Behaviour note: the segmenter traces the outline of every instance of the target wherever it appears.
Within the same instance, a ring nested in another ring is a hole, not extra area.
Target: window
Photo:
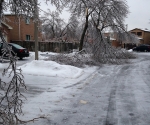
[[[28,16],[26,19],[25,17],[25,22],[26,24],[30,24],[30,18]]]
[[[139,36],[142,36],[142,32],[137,32],[138,37]]]
[[[30,35],[26,35],[26,40],[30,40]]]

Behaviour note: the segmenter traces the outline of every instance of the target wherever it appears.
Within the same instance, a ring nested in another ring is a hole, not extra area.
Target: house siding
[[[113,40],[109,40],[111,41],[111,45],[114,47],[122,47],[121,41],[120,43],[117,39],[117,34],[113,32],[108,32],[110,33],[106,33],[102,34],[106,37],[109,37],[115,39]]]
[[[22,32],[23,30],[22,35],[23,36],[21,36],[23,40],[26,40],[26,35],[30,35],[30,40],[34,40],[34,24],[32,19],[30,20],[30,24],[26,24],[24,19],[22,20],[21,21],[21,29],[23,29]]]
[[[10,40],[10,33],[11,29],[10,29],[6,26],[4,24],[0,24],[2,25],[4,37],[6,36],[7,40],[6,38],[6,42],[9,42]]]
[[[142,44],[150,44],[150,32],[149,31],[145,31],[140,29],[134,29],[130,31],[128,31],[135,34],[139,37],[143,39],[139,42]],[[140,32],[143,34],[141,36],[137,34]]]
[[[17,19],[15,15],[6,15],[4,16],[10,20],[6,20],[7,25],[8,24],[13,28],[10,33],[10,40],[15,41],[25,41],[26,39],[26,35],[30,35],[30,40],[33,41],[34,39],[34,23],[32,18],[30,18],[30,23],[28,24],[26,24],[25,19],[22,17],[18,18]],[[38,35],[39,41],[43,40],[42,39],[42,35],[40,31]],[[20,27],[19,29],[19,25],[20,23]]]
[[[14,16],[8,16],[6,17],[10,20],[6,20],[6,23],[12,27],[13,28],[10,32],[10,40],[19,40],[19,34],[18,36],[19,32],[18,27],[19,27],[19,23],[16,17],[15,19]]]
[[[121,47],[123,45],[121,43],[115,40],[112,40],[111,45],[115,47]]]
[[[150,44],[150,32],[145,32],[143,37],[144,39],[144,44]]]

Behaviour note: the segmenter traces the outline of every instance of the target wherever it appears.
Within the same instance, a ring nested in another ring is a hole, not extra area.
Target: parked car
[[[20,59],[23,59],[24,57],[29,57],[29,51],[26,48],[24,48],[21,46],[17,44],[14,43],[8,43],[9,46],[11,46],[14,53],[12,53],[14,56],[15,54],[17,55],[17,57],[19,57]],[[2,49],[6,47],[3,45],[3,43],[0,43],[0,55],[2,55]],[[7,56],[6,54],[5,56]],[[16,53],[14,54],[14,53]]]
[[[150,52],[150,45],[149,45],[144,44],[140,45],[136,47],[133,48],[133,51],[146,52]]]

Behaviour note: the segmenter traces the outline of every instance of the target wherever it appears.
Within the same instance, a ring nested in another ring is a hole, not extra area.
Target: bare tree
[[[78,27],[78,22],[79,24],[77,17],[74,15],[71,16],[68,22],[69,23],[65,22],[64,21],[64,20],[59,17],[60,13],[57,11],[52,11],[52,13],[49,9],[48,12],[44,14],[45,15],[41,17],[41,19],[43,23],[43,31],[45,32],[46,38],[47,39],[55,39],[53,38],[58,39],[64,41],[65,39],[65,41],[74,39],[78,38],[76,36],[76,30]]]
[[[107,61],[105,60],[110,59],[114,59],[118,58],[120,53],[121,55],[123,54],[124,56],[120,56],[121,57],[126,58],[124,57],[128,58],[129,57],[124,54],[123,50],[121,54],[118,50],[114,48],[110,45],[109,40],[105,38],[104,34],[106,31],[110,31],[115,33],[116,34],[116,38],[120,43],[123,41],[128,41],[130,40],[136,43],[137,39],[127,32],[124,24],[124,20],[128,13],[128,7],[125,0],[79,0],[76,1],[72,1],[72,2],[69,7],[70,7],[70,12],[77,15],[81,18],[83,17],[85,18],[83,24],[84,25],[80,39],[80,43],[79,50],[81,51],[83,47],[83,43],[89,39],[93,40],[93,44],[89,43],[92,50],[93,55],[96,60],[96,57],[98,61],[100,59],[104,60],[102,62],[106,63]],[[111,58],[107,58],[109,54],[110,57],[111,55]]]
[[[86,31],[87,31],[88,26],[88,22],[89,16],[91,13],[93,9],[91,9],[89,8],[90,2],[91,1],[85,0],[75,0],[77,1],[70,0],[69,9],[71,13],[78,16],[79,17],[83,17],[84,16],[85,17],[85,21],[84,26],[80,39],[79,51],[81,51],[83,46],[83,43]]]
[[[122,0],[63,0],[67,8],[68,6],[71,13],[71,15],[73,15],[79,19],[80,19],[79,24],[81,27],[75,30],[77,34],[79,30],[80,32],[80,42],[79,51],[81,51],[82,50],[84,45],[86,44],[89,46],[88,49],[93,55],[93,57],[96,61],[104,63],[109,63],[107,62],[114,63],[119,63],[119,58],[124,60],[126,58],[131,58],[130,54],[125,52],[126,51],[112,47],[110,43],[110,39],[106,38],[105,38],[104,34],[107,30],[108,31],[114,32],[116,36],[116,40],[121,43],[123,41],[131,41],[135,42],[138,40],[125,30],[127,29],[126,28],[124,24],[124,20],[128,13],[128,7],[126,1]],[[89,40],[93,42],[88,43]]]
[[[97,30],[98,28],[101,33],[109,29],[110,30],[116,32],[120,38],[122,36],[122,32],[125,32],[124,20],[128,13],[128,7],[126,3],[126,1],[122,0],[84,0],[75,0],[77,1],[70,0],[69,9],[71,13],[76,15],[80,18],[85,18],[85,19],[83,23],[84,25],[82,33],[81,33],[79,50],[82,50],[84,41],[85,41],[86,32],[90,30],[88,30],[88,25],[90,21]]]
[[[48,12],[44,14],[45,15],[41,17],[41,19],[43,23],[43,31],[45,32],[47,39],[59,38],[57,37],[59,37],[61,32],[62,32],[63,26],[64,28],[65,22],[64,23],[63,19],[60,18],[60,13],[57,11],[52,11],[49,9],[48,8]]]
[[[71,17],[69,19],[68,23],[66,23],[66,24],[62,31],[60,35],[60,37],[65,37],[66,40],[70,41],[71,39],[71,41],[75,39],[78,39],[77,32],[79,22],[76,16],[75,15],[71,15]]]

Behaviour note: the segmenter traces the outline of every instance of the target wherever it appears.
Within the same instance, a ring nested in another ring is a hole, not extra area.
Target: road
[[[92,79],[85,84],[82,90],[78,93],[74,93],[74,96],[61,103],[61,108],[56,109],[51,111],[51,116],[52,115],[50,120],[44,123],[44,125],[150,125],[150,56],[141,54],[138,59],[135,60],[131,63],[123,65],[115,66],[107,66],[100,68],[98,72],[96,72]],[[68,86],[66,89],[71,89]],[[73,88],[76,86],[70,86]]]

